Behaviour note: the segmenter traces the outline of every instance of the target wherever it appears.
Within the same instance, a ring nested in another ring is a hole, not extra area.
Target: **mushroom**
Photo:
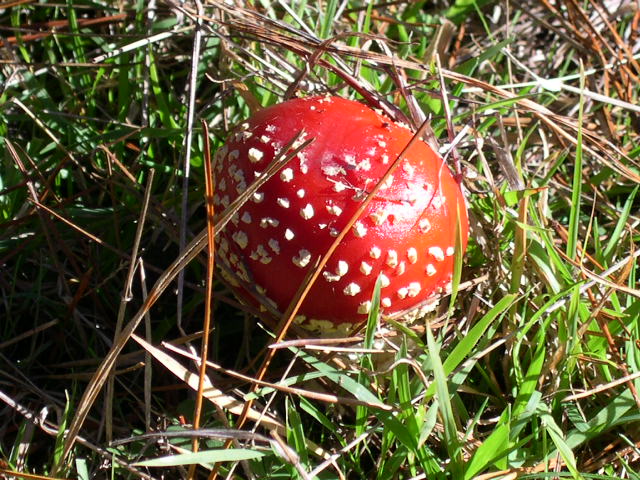
[[[261,110],[237,128],[216,155],[216,192],[213,203],[224,209],[261,175],[282,149],[300,132],[295,148],[305,140],[314,139],[255,192],[239,209],[217,238],[217,255],[238,295],[253,303],[251,289],[280,312],[284,311],[316,260],[325,253],[413,136],[411,131],[358,102],[330,96],[317,96],[287,101]],[[468,229],[466,207],[460,188],[441,158],[423,141],[415,141],[331,256],[303,302],[297,320],[307,328],[326,331],[341,330],[364,321],[371,308],[371,297],[378,277],[381,284],[381,311],[387,315],[416,315],[450,283],[454,264],[456,221],[462,234],[462,251],[466,248]]]

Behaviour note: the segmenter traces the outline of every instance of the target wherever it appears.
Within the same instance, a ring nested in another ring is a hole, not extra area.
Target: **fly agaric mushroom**
[[[225,269],[236,279],[231,281],[240,296],[252,301],[248,290],[253,289],[281,313],[286,309],[316,259],[323,255],[413,136],[412,132],[358,102],[327,96],[291,100],[263,109],[237,128],[216,155],[216,192],[213,204],[225,208],[265,170],[285,145],[300,131],[299,145],[306,139],[314,139],[263,185],[253,195],[235,214],[217,238],[217,254]],[[327,331],[343,330],[366,320],[376,280],[381,280],[381,311],[388,316],[404,312],[415,317],[451,280],[454,262],[456,222],[459,222],[463,252],[467,242],[468,224],[465,204],[460,188],[441,158],[424,142],[416,141],[349,231],[326,264],[302,305],[297,320],[309,329]]]

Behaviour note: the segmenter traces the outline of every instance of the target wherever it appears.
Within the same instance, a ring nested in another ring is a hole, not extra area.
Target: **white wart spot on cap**
[[[441,194],[437,194],[439,195],[435,195],[432,201],[432,205],[434,209],[439,209],[443,206],[445,202],[445,197]]]
[[[276,227],[278,226],[280,222],[276,219],[271,217],[265,217],[260,220],[260,227],[263,228],[272,227]]]
[[[357,163],[356,167],[356,171],[369,171],[371,168],[371,164],[370,159],[365,159]]]
[[[343,260],[339,260],[338,263],[337,267],[336,272],[339,276],[345,276],[349,269],[349,266],[347,262]]]
[[[366,234],[367,232],[367,228],[359,221],[358,221],[354,224],[353,229],[354,235],[359,238],[363,238]]]
[[[245,181],[245,174],[243,170],[239,168],[234,164],[232,164],[229,168],[229,172],[234,180],[237,182],[240,182]]]
[[[329,177],[336,176],[340,174],[346,175],[346,171],[342,167],[335,165],[327,165],[322,167],[322,171],[325,176]]]
[[[290,207],[290,203],[289,199],[285,198],[278,198],[277,200],[277,204],[282,207],[284,208],[288,208]]]
[[[268,264],[272,261],[272,257],[268,255],[264,255],[266,256],[261,256],[259,261],[264,264]]]
[[[331,215],[338,216],[340,216],[342,213],[342,208],[341,208],[337,205],[328,205],[327,204],[326,209]]]
[[[398,265],[398,255],[396,250],[390,249],[387,254],[386,263],[389,267],[394,268]]]
[[[397,290],[397,296],[401,299],[405,299],[407,296],[409,292],[409,289],[405,287],[401,287],[401,288]]]
[[[396,268],[395,273],[397,275],[401,275],[405,273],[406,269],[406,262],[401,260]]]
[[[361,287],[357,284],[353,282],[349,284],[348,284],[343,291],[344,294],[348,296],[354,296],[361,292]]]
[[[340,280],[341,276],[328,271],[323,271],[323,276],[327,282],[336,282]]]
[[[304,198],[305,194],[305,190],[303,189],[299,189],[296,193],[297,197],[300,198]]]
[[[248,157],[251,163],[257,163],[261,161],[264,156],[264,152],[256,148],[251,147],[248,151]]]
[[[381,249],[376,246],[373,246],[370,250],[369,254],[371,258],[375,259],[379,259],[381,255]]]
[[[285,168],[280,174],[280,179],[285,182],[290,182],[293,178],[293,170],[290,168]]]
[[[372,266],[366,262],[362,261],[360,265],[360,272],[364,274],[364,275],[368,275],[370,274],[372,270]]]
[[[450,246],[451,247],[447,247],[445,253],[446,256],[453,256],[455,252],[455,248]]]
[[[260,138],[260,141],[265,144],[267,144],[271,141],[271,137],[270,137],[266,135],[262,135]]]
[[[280,249],[279,242],[275,239],[271,238],[268,242],[269,247],[272,249],[275,254],[279,254],[280,253]]]
[[[308,173],[309,167],[307,163],[307,158],[303,151],[298,154],[299,162],[299,168],[301,173],[304,174]]]
[[[308,203],[305,207],[300,210],[300,214],[302,218],[306,220],[311,219],[314,215],[314,210],[312,205]]]
[[[240,155],[240,152],[237,150],[232,150],[228,155],[228,159],[233,161],[238,159]]]
[[[303,268],[307,266],[311,260],[311,252],[305,249],[301,249],[298,253],[298,256],[293,257],[292,260],[295,265],[301,268]]]
[[[252,200],[256,203],[261,203],[264,199],[265,194],[262,192],[254,192],[252,196]]]
[[[292,240],[295,236],[294,232],[290,229],[287,228],[285,231],[284,235],[285,239],[289,241]]]
[[[427,218],[421,218],[423,219],[419,220],[418,225],[419,230],[423,233],[427,233],[431,228],[431,224]]]
[[[392,303],[390,298],[386,297],[381,299],[381,305],[386,308],[387,308],[391,307]]]
[[[263,245],[259,244],[255,251],[251,252],[250,258],[257,260],[264,264],[267,264],[271,262],[272,258],[269,253]]]
[[[341,192],[347,188],[347,185],[341,182],[337,181],[336,180],[333,184],[333,189],[336,193],[340,193]]]
[[[421,286],[419,282],[411,282],[408,286],[408,294],[406,294],[410,297],[415,297],[419,294],[421,290]]]
[[[381,288],[385,288],[389,286],[390,285],[390,281],[388,277],[383,273],[382,272],[379,276]]]
[[[381,209],[370,214],[369,216],[373,223],[378,226],[382,225],[386,219],[388,215],[388,214],[385,210]]]
[[[407,257],[409,261],[411,264],[415,264],[417,262],[418,256],[417,250],[413,247],[410,247],[407,251]]]
[[[238,230],[240,231],[237,231],[232,234],[232,238],[240,247],[242,249],[246,248],[248,244],[248,237],[246,233],[242,231]]]
[[[433,256],[436,260],[437,261],[443,261],[445,257],[442,248],[435,246],[428,249],[428,253]]]
[[[406,173],[409,178],[412,178],[414,174],[415,170],[415,167],[414,167],[410,164],[408,162],[404,162],[402,168],[405,173]]]
[[[249,212],[245,211],[242,216],[241,219],[245,224],[249,224],[252,222],[252,218]]]
[[[436,274],[436,269],[433,264],[428,264],[426,268],[426,272],[428,276],[432,276]]]
[[[360,314],[367,314],[370,312],[371,308],[371,301],[365,301],[358,306],[357,312]]]

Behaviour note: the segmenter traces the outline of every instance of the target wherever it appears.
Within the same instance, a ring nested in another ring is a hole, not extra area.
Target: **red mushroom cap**
[[[310,97],[291,100],[259,111],[236,130],[216,156],[216,205],[226,207],[264,171],[281,149],[302,130],[304,139],[315,139],[258,190],[238,211],[217,238],[217,254],[226,269],[247,285],[253,287],[281,312],[286,309],[315,260],[324,254],[370,192],[413,137],[413,133],[360,103],[336,97]],[[309,327],[323,327],[359,323],[366,320],[376,279],[382,277],[381,308],[384,314],[410,311],[431,298],[449,283],[452,275],[456,225],[458,214],[464,249],[467,243],[468,223],[465,203],[459,187],[441,158],[424,142],[416,141],[332,255],[298,312]],[[250,300],[249,293],[236,282],[238,294]]]

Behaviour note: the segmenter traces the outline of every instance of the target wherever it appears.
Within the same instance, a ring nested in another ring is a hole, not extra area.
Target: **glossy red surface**
[[[218,258],[251,289],[255,288],[283,312],[316,259],[324,254],[365,198],[411,139],[414,134],[362,104],[336,97],[311,97],[289,101],[262,110],[234,131],[216,159],[216,204],[222,209],[248,187],[273,159],[275,154],[301,130],[305,132],[304,139],[314,138],[314,142],[266,183],[254,198],[246,203],[218,237]],[[435,294],[451,280],[456,222],[459,214],[464,248],[467,242],[468,224],[465,204],[459,187],[441,158],[420,140],[408,152],[393,173],[393,178],[378,194],[332,256],[299,311],[308,318],[328,320],[334,323],[357,323],[365,320],[376,279],[382,273],[390,282],[382,290],[382,310],[388,314],[409,309]]]

